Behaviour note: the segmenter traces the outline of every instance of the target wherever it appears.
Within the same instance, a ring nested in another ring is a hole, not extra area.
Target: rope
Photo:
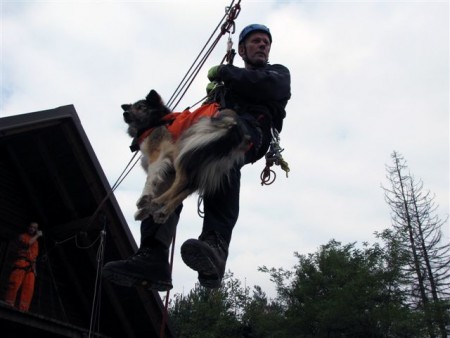
[[[55,289],[56,293],[64,320],[69,321],[62,301],[60,297],[56,282],[50,262],[50,254],[56,246],[64,243],[70,240],[74,239],[77,248],[82,249],[89,249],[100,240],[100,243],[97,252],[97,260],[96,275],[93,299],[90,321],[89,334],[90,338],[95,324],[95,322],[97,327],[95,331],[99,332],[100,313],[101,295],[101,285],[102,269],[104,257],[104,253],[106,230],[106,217],[104,217],[104,226],[98,237],[89,245],[84,247],[78,244],[77,235],[75,235],[58,242],[54,240],[55,246],[49,250],[47,249],[45,240],[44,243],[43,241],[46,254],[38,259],[47,263],[51,280]]]
[[[95,323],[96,323],[96,332],[100,332],[99,323],[100,323],[101,295],[101,290],[102,282],[101,284],[102,274],[102,268],[103,264],[105,247],[106,225],[106,218],[105,220],[104,229],[101,231],[100,242],[97,252],[97,265],[95,285],[92,305],[90,321],[89,334],[89,338],[91,337],[93,332]]]
[[[46,262],[48,266],[49,273],[55,289],[63,317],[67,321],[67,316],[61,298],[60,299],[56,282],[50,262],[50,254],[57,245],[60,245],[70,240],[74,239],[77,248],[82,249],[88,249],[92,247],[100,240],[100,243],[97,252],[97,259],[96,276],[90,322],[89,333],[90,338],[95,324],[93,323],[97,323],[97,332],[99,332],[99,327],[98,327],[100,316],[100,310],[101,282],[102,270],[104,255],[104,251],[106,231],[105,232],[106,224],[106,217],[104,217],[104,226],[98,237],[89,245],[84,247],[78,244],[77,235],[71,236],[61,241],[54,241],[55,246],[49,250],[47,249],[45,240],[44,243],[43,241],[46,254],[39,259]]]
[[[204,218],[204,210],[202,210],[201,206],[203,202],[203,195],[199,195],[197,202],[197,212],[199,216],[199,217]]]
[[[237,4],[233,6],[234,0],[232,0],[230,6],[226,7],[225,15],[220,21],[189,69],[168,101],[167,104],[173,112],[182,99],[207,59],[214,49],[223,35],[230,32],[234,33],[235,29],[235,25],[234,21],[240,12],[240,0],[239,0]],[[216,33],[220,26],[220,31],[218,35],[211,45],[206,49],[211,40]],[[222,22],[226,19],[226,22]]]
[[[120,184],[126,177],[136,165],[139,161],[141,159],[142,155],[135,161],[131,167],[129,166],[137,155],[139,153],[137,152],[136,151],[116,181],[111,188],[111,189],[100,203],[88,222],[88,223],[85,228],[89,228],[92,223],[103,205],[109,198],[111,195],[117,188]]]
[[[103,205],[108,199],[115,190],[130,172],[136,165],[142,156],[137,159],[129,169],[131,163],[139,152],[135,152],[131,159],[125,168],[119,176],[119,177],[113,185],[111,189],[99,204],[97,208],[92,215],[84,228],[89,228],[92,223]],[[75,243],[77,248],[82,249],[88,249],[94,245],[100,238],[100,236],[95,239],[89,246],[84,247],[78,244],[78,233],[67,238],[60,241],[54,241],[55,247],[71,240],[75,238]],[[54,249],[53,247],[49,252]]]
[[[60,308],[59,312],[62,316],[64,321],[68,322],[68,317],[63,304],[57,285],[55,277],[53,272],[52,265],[50,262],[49,250],[47,248],[45,238],[46,238],[44,235],[43,239],[43,243],[44,249],[46,253],[41,257],[37,260],[40,260],[46,263],[49,273],[50,278],[53,285]],[[41,278],[38,279],[41,280]],[[38,298],[41,299],[41,297]]]
[[[168,308],[170,291],[169,289],[166,293],[164,310],[163,312],[163,316],[161,324],[160,333],[160,338],[164,338],[165,327],[167,322],[168,314]],[[174,252],[176,237],[176,232],[175,232],[172,240],[172,244],[170,262],[170,270],[171,276],[173,271]]]
[[[92,215],[84,228],[89,228],[92,223],[103,205],[109,198],[113,192],[120,184],[130,172],[136,165],[142,156],[137,159],[129,169],[131,163],[139,152],[135,152],[127,165],[111,188],[111,189],[99,204],[97,208]],[[87,249],[93,246],[100,238],[99,236],[90,246],[84,247],[78,244],[77,234],[74,235],[60,241],[54,241],[55,245],[59,245],[63,244],[68,241],[75,239],[75,243],[77,248],[82,249]]]

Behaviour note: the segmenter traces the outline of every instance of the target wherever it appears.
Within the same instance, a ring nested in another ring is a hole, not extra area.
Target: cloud
[[[383,197],[382,184],[387,184],[385,166],[391,164],[391,154],[395,149],[405,157],[414,176],[423,180],[426,188],[435,193],[442,219],[449,214],[449,4],[442,2],[356,2],[244,1],[236,23],[236,32],[232,37],[236,47],[238,32],[248,23],[260,22],[270,26],[274,40],[270,62],[286,64],[291,71],[292,91],[281,139],[282,153],[290,168],[289,177],[278,167],[273,168],[277,174],[275,184],[261,187],[260,174],[265,165],[263,161],[244,167],[242,175],[240,217],[235,228],[227,267],[249,286],[257,284],[274,297],[275,291],[269,277],[257,271],[258,266],[291,268],[295,263],[294,251],[307,255],[332,238],[343,242],[374,241],[373,233],[390,226],[390,214]],[[2,4],[2,83],[1,116],[20,114],[73,103],[111,186],[133,156],[128,147],[131,142],[122,119],[120,105],[142,99],[152,87],[168,100],[223,16],[229,1],[164,1],[110,2],[56,1],[50,2],[7,2]],[[194,194],[186,201],[178,228],[174,269],[174,293],[188,292],[196,282],[197,274],[185,266],[179,256],[179,248],[183,240],[200,235],[202,219],[197,215],[197,198]],[[136,203],[146,176],[138,164],[117,189],[115,194],[133,234],[139,244],[139,223],[133,220]],[[227,36],[223,36],[177,109],[190,106],[205,95],[207,67],[220,63],[225,54]],[[242,61],[236,56],[235,65],[242,66]]]

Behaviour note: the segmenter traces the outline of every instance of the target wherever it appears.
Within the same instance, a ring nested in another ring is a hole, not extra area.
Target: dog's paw
[[[166,212],[165,208],[160,208],[152,213],[153,218],[155,222],[161,224],[165,223],[168,219],[170,215],[170,213]]]
[[[145,208],[141,208],[136,211],[134,215],[134,219],[137,221],[141,221],[149,217],[151,213],[150,212],[149,210]]]
[[[162,209],[163,205],[164,204],[159,203],[154,200],[152,200],[147,206],[149,212],[153,214],[159,210]]]
[[[151,203],[151,199],[152,199],[150,195],[142,195],[138,200],[136,203],[136,206],[140,209],[145,207]]]

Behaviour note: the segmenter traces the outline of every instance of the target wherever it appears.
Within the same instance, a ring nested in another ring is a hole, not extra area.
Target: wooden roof
[[[40,252],[35,293],[30,312],[24,313],[0,304],[0,324],[3,332],[14,331],[14,337],[82,337],[90,333],[92,337],[159,337],[163,311],[163,305],[159,294],[142,288],[127,288],[113,285],[101,278],[101,265],[111,260],[123,259],[136,252],[137,246],[86,135],[73,105],[68,105],[53,109],[0,118],[0,289],[2,297],[9,271],[12,242],[31,220],[38,221],[44,234],[40,239]],[[169,324],[164,329],[167,337],[174,337]]]

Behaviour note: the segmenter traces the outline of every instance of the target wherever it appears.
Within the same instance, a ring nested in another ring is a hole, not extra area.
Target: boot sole
[[[167,281],[151,281],[140,276],[130,275],[108,270],[103,270],[103,277],[115,284],[126,287],[142,286],[149,290],[153,290],[163,292],[171,290],[173,287],[172,283]]]
[[[196,241],[187,240],[181,247],[181,256],[185,264],[192,269],[199,273],[199,279],[200,285],[209,288],[219,288],[221,285],[221,278],[213,261],[209,258],[209,254],[208,250],[201,245]]]

